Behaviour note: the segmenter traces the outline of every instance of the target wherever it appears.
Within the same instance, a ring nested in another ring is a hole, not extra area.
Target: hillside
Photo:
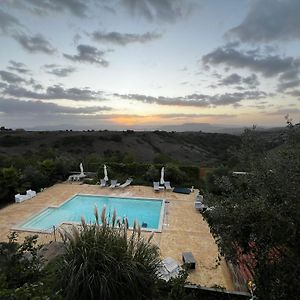
[[[0,131],[0,156],[24,155],[31,153],[41,153],[50,149],[54,149],[61,154],[66,154],[83,159],[92,154],[103,157],[110,157],[115,156],[117,160],[121,160],[127,155],[132,159],[139,162],[150,162],[162,160],[172,161],[176,161],[182,164],[192,164],[208,166],[215,165],[226,162],[229,159],[227,151],[230,147],[238,147],[240,141],[240,137],[236,135],[214,133],[192,132],[167,132],[163,131],[145,132],[136,132],[128,130],[123,132],[117,131],[87,131],[83,132],[67,131],[42,131],[38,132],[28,131]],[[282,143],[281,135],[277,132],[262,132],[261,136],[267,141],[269,149]]]

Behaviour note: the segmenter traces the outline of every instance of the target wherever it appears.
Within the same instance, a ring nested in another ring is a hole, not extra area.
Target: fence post
[[[54,240],[56,243],[56,228],[54,224],[53,226]]]

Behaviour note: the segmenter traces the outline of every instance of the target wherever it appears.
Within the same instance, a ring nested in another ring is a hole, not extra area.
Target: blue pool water
[[[147,223],[147,229],[151,229],[155,230],[159,229],[161,212],[163,205],[163,200],[158,199],[156,200],[141,198],[121,198],[104,196],[84,195],[76,195],[58,208],[49,207],[31,218],[21,225],[21,228],[35,230],[50,230],[54,227],[64,222],[80,222],[82,217],[84,217],[87,223],[95,223],[94,211],[95,205],[98,209],[100,219],[101,212],[103,207],[106,206],[106,213],[107,217],[112,216],[114,209],[116,209],[117,215],[121,220],[125,217],[127,217],[129,223],[129,227],[132,227],[135,219],[142,225],[142,223]]]

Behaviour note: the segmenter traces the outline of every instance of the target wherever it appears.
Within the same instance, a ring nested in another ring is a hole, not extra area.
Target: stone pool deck
[[[48,188],[33,198],[24,202],[12,204],[0,209],[0,241],[6,241],[11,228],[16,226],[34,214],[49,206],[60,204],[77,193],[120,196],[129,197],[139,197],[162,198],[170,202],[166,204],[163,228],[162,233],[156,233],[153,240],[160,248],[162,258],[170,256],[182,264],[181,252],[192,252],[196,260],[196,269],[190,272],[188,279],[190,282],[209,287],[216,285],[224,287],[228,290],[234,290],[230,274],[224,261],[218,266],[216,266],[216,260],[218,256],[218,250],[214,240],[210,233],[209,228],[199,212],[195,210],[193,206],[196,195],[196,191],[188,195],[179,194],[167,191],[154,192],[152,187],[138,186],[130,186],[124,189],[120,189],[100,188],[99,186],[73,183],[61,183]],[[48,242],[54,239],[53,234],[39,234],[39,240],[42,242]],[[24,232],[19,232],[19,237],[22,238],[33,233]]]

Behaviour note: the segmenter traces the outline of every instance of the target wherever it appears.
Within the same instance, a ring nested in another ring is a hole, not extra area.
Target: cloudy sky
[[[287,113],[297,123],[300,117],[300,0],[294,0],[70,0],[1,0],[0,12],[0,125],[8,127],[43,128],[64,127],[106,129],[151,128],[169,124],[202,123],[237,125],[249,125],[254,124],[268,126],[284,125],[284,117]]]

